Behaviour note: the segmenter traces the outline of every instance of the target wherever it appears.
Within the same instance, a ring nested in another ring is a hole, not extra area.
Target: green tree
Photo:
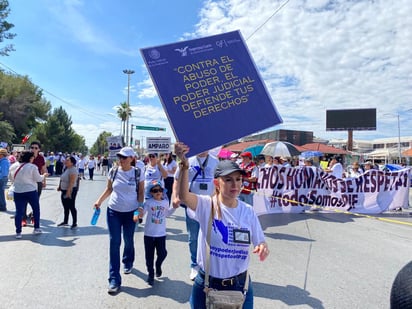
[[[2,47],[4,40],[8,40],[12,39],[17,35],[9,32],[10,29],[14,27],[14,25],[6,21],[6,19],[10,13],[9,4],[8,0],[0,0],[0,55],[3,56],[8,56],[10,52],[15,50],[13,45],[11,44],[6,45]]]
[[[111,136],[113,135],[109,132],[103,131],[98,137],[96,141],[93,145],[90,150],[90,153],[95,155],[100,154],[106,154],[107,156],[108,150],[108,146],[106,138]]]
[[[122,132],[123,142],[126,142],[124,141],[126,130],[126,121],[128,117],[131,117],[132,113],[130,106],[128,106],[127,102],[122,102],[119,107],[118,105],[117,114],[120,119],[121,119],[122,123]]]
[[[33,129],[41,122],[47,119],[51,106],[50,102],[46,101],[42,96],[42,91],[35,85],[31,82],[27,76],[21,76],[5,73],[0,70],[0,112],[4,116],[0,120],[7,121],[13,128],[14,132],[13,143],[20,143],[22,138]]]
[[[2,115],[0,112],[0,142],[6,142],[10,145],[15,138],[15,135],[13,126],[7,121],[2,121]]]
[[[78,152],[87,150],[84,138],[75,133],[72,127],[72,121],[70,117],[61,106],[58,108],[54,109],[47,119],[47,121],[41,124],[35,129],[34,134],[39,141],[43,144],[43,151],[53,151],[70,152],[74,151]]]

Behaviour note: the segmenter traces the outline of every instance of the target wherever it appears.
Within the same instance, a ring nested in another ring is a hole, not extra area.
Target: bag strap
[[[117,166],[113,168],[112,168],[109,173],[112,183],[113,183],[117,174],[118,170],[118,166]]]
[[[136,187],[137,201],[139,198],[139,183],[141,171],[140,168],[136,167],[134,167],[135,171],[135,181]]]
[[[21,169],[26,163],[23,163],[23,164],[19,166],[19,167],[16,171],[14,175],[14,179],[15,179],[18,173]]]
[[[206,292],[209,288],[209,281],[210,261],[210,247],[211,233],[212,223],[214,215],[214,204],[213,199],[214,201],[215,197],[213,197],[211,203],[211,212],[210,217],[208,222],[208,226],[206,242],[206,255],[205,276],[205,282],[204,284]],[[245,284],[243,290],[245,296],[247,292],[249,285],[249,272],[247,269],[245,280]]]
[[[213,199],[212,197],[211,206],[211,212],[210,217],[208,222],[208,226],[206,242],[206,256],[205,275],[205,284],[204,282],[205,289],[208,289],[209,287],[209,280],[210,260],[210,248],[211,230],[213,218],[213,208],[214,210],[213,203]]]

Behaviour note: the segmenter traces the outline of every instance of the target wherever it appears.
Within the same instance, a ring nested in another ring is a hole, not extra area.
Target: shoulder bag
[[[212,199],[211,213],[208,224],[207,238],[206,245],[206,252],[205,275],[205,287],[204,291],[206,294],[206,308],[211,309],[241,309],[245,300],[248,288],[249,282],[249,274],[247,270],[246,274],[245,285],[244,284],[243,292],[235,290],[217,290],[209,288],[209,281],[210,259],[210,243],[212,222],[214,214],[213,209],[213,201]]]

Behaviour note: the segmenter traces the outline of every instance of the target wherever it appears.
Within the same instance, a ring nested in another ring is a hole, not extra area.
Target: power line
[[[31,81],[31,83],[32,83],[36,86],[42,91],[52,97],[58,100],[71,107],[83,112],[91,117],[96,118],[100,118],[95,116],[97,116],[95,112],[92,112],[74,104],[67,101],[50,92],[36,84]],[[18,76],[23,76],[8,66],[3,63],[0,62],[1,67],[2,66],[11,72],[12,72]],[[101,117],[100,120],[103,120]]]
[[[290,0],[286,0],[281,6],[276,9],[272,15],[257,28],[255,30],[247,39],[246,37],[246,41],[250,39],[253,35],[263,27],[268,21],[284,7]]]

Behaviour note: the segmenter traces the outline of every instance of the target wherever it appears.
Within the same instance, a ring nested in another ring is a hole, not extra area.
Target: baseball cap
[[[251,152],[247,151],[246,152],[242,152],[240,156],[243,157],[247,157],[252,158],[252,156]]]
[[[234,172],[239,172],[243,175],[245,175],[245,171],[240,168],[238,164],[232,161],[228,160],[224,160],[219,162],[217,167],[215,171],[215,178],[221,177],[222,176],[226,176]]]
[[[156,187],[157,186],[158,186],[163,189],[164,189],[164,187],[160,181],[158,180],[153,180],[149,182],[146,186],[148,192],[150,192],[152,188]]]
[[[119,156],[120,154],[120,156],[129,157],[135,157],[135,153],[133,149],[131,147],[127,146],[128,147],[124,147],[115,155]]]

